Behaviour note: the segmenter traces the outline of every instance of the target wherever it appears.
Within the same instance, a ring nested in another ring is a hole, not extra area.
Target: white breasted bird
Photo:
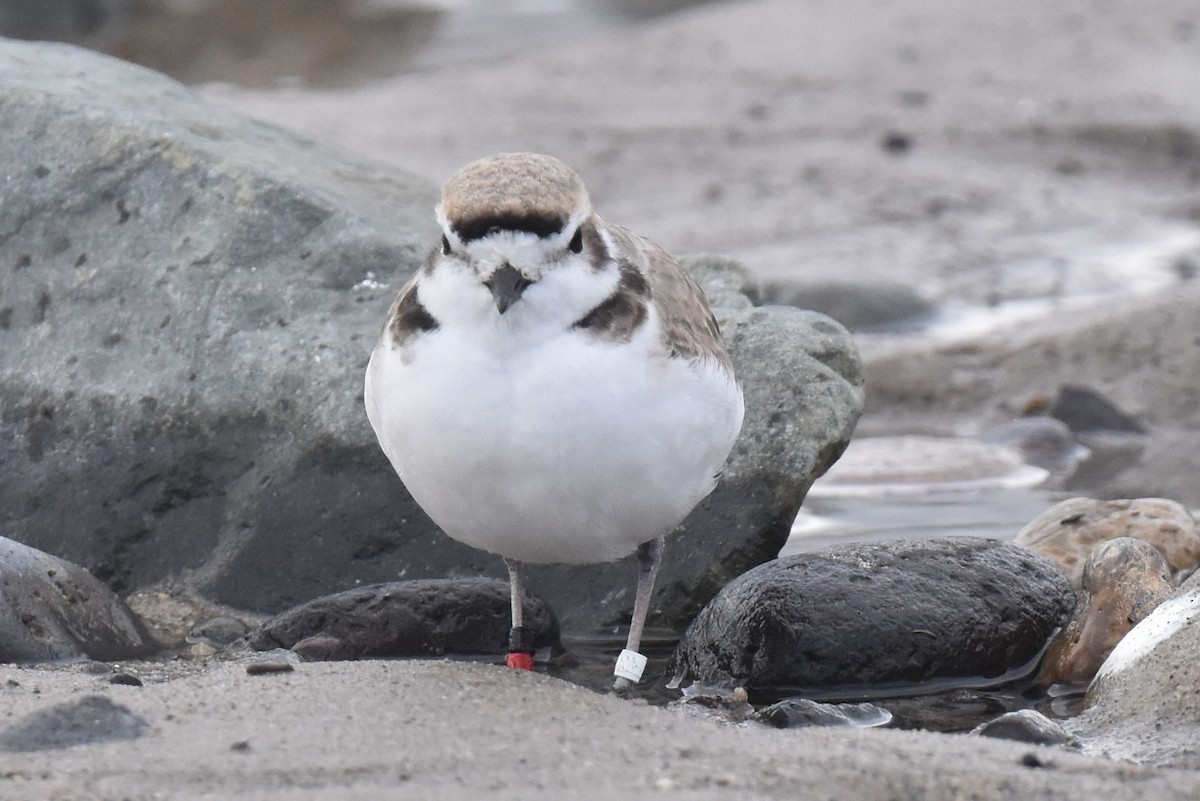
[[[366,371],[366,411],[382,448],[414,499],[450,537],[504,557],[513,594],[509,666],[532,669],[532,636],[522,626],[520,563],[595,563],[615,560],[637,551],[640,569],[628,640],[615,669],[618,687],[639,680],[646,661],[638,651],[665,537],[711,490],[741,427],[744,402],[713,315],[701,290],[668,254],[649,241],[595,215],[582,180],[562,162],[545,155],[516,153],[494,155],[467,165],[445,183],[436,213],[444,235],[423,266],[398,294]]]

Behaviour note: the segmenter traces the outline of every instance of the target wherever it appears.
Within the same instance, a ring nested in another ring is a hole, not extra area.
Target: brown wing
[[[608,229],[626,253],[643,253],[641,268],[648,281],[650,294],[658,310],[666,348],[671,355],[693,360],[716,359],[727,368],[731,368],[731,361],[721,339],[719,328],[702,289],[667,252],[650,241],[618,226],[608,225]]]

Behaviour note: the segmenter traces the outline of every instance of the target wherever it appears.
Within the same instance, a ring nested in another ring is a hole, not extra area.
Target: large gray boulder
[[[345,160],[280,131],[213,108],[158,74],[69,47],[0,42],[0,107],[9,135],[0,140],[0,264],[10,271],[0,295],[0,519],[15,538],[83,564],[120,592],[158,583],[182,582],[227,605],[271,612],[357,585],[416,578],[506,575],[498,558],[448,540],[416,507],[375,443],[361,403],[363,370],[391,299],[435,239],[434,188],[401,172]],[[728,288],[744,283],[719,264],[696,268],[730,308],[718,312],[747,397],[747,423],[718,489],[671,538],[652,621],[679,626],[731,577],[777,554],[807,488],[845,447],[863,404],[857,352],[845,330],[826,318],[792,309],[755,309]],[[609,630],[629,617],[636,567],[630,560],[613,565],[533,570],[529,587],[556,611],[566,632]]]
[[[0,141],[0,261],[5,274],[0,303],[0,522],[14,538],[80,563],[120,592],[177,577],[206,588],[213,596],[243,606],[278,609],[329,590],[395,577],[395,568],[370,569],[396,538],[431,538],[436,532],[397,486],[361,412],[361,375],[392,290],[377,288],[370,277],[392,284],[418,264],[433,230],[434,187],[403,174],[345,161],[292,136],[198,102],[188,90],[155,73],[68,46],[0,41],[0,112],[8,132]],[[269,565],[258,564],[248,552],[259,539],[271,542]]]

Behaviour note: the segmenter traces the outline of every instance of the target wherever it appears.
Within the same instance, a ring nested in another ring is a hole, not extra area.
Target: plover
[[[507,152],[472,162],[446,181],[436,213],[443,235],[424,265],[398,293],[366,372],[366,411],[382,448],[414,499],[451,538],[504,557],[512,589],[512,627],[507,664],[532,669],[532,635],[522,627],[520,563],[597,563],[638,553],[640,568],[628,639],[614,670],[619,688],[639,680],[645,664],[639,647],[665,537],[711,490],[740,430],[744,403],[715,319],[700,288],[667,253],[649,241],[595,215],[582,180],[560,160],[544,155]]]

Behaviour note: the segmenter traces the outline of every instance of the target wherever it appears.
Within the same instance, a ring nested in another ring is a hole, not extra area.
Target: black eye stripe
[[[577,228],[567,248],[572,252],[578,254],[582,252],[583,248],[583,236],[582,227]]]
[[[559,233],[568,220],[564,217],[556,214],[533,212],[501,212],[482,215],[452,222],[453,229],[462,241],[467,242],[484,237],[497,230],[520,231],[531,233],[543,238]]]

